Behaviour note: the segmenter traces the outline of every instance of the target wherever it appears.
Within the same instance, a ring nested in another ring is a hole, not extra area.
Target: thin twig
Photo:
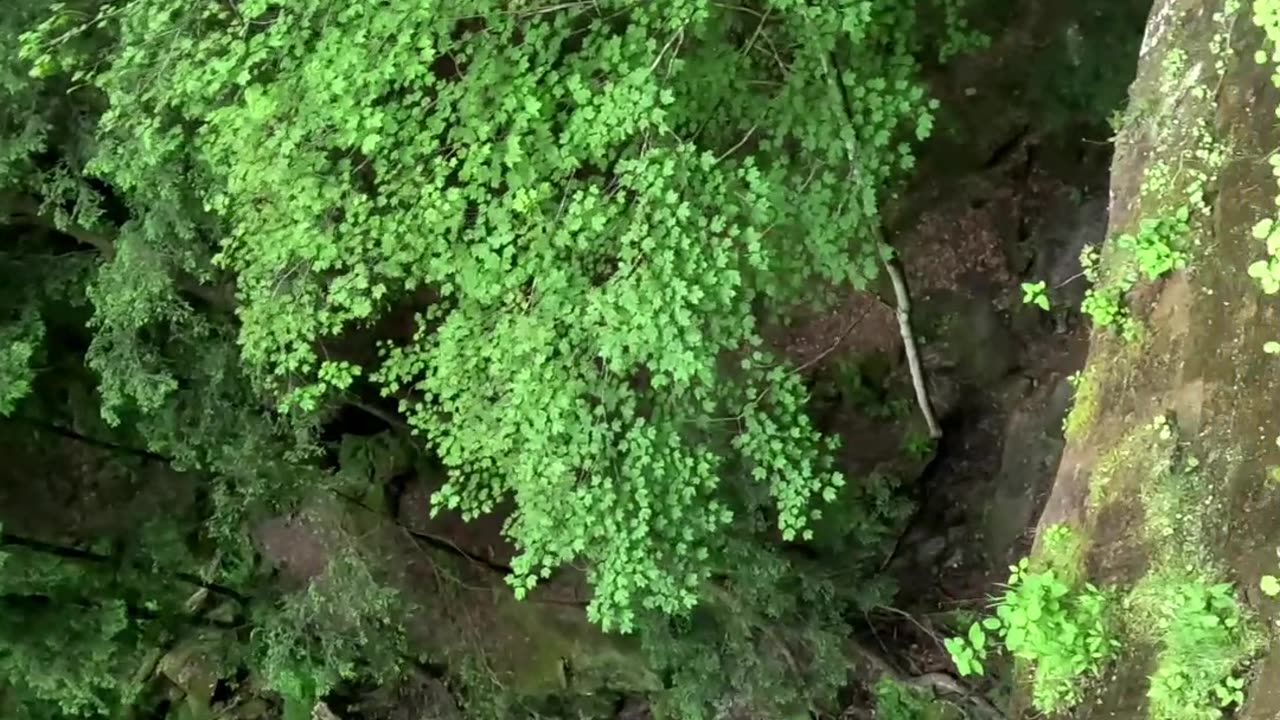
[[[849,334],[863,321],[870,311],[868,307],[845,328],[827,348],[814,357],[788,372],[793,375],[800,373],[815,365],[837,349]],[[728,422],[739,421],[745,416],[747,409],[755,406],[769,393],[772,386],[766,386],[756,397],[746,403],[737,415],[728,417],[713,418],[708,422]]]
[[[716,158],[717,163],[727,158],[743,146],[754,134],[758,127],[758,123],[751,127],[743,137],[733,146]]]
[[[912,614],[894,607],[886,606],[877,606],[873,609],[892,613],[904,617],[929,636],[940,648],[945,649],[945,645],[942,639],[936,632],[922,623],[917,617]]]
[[[918,403],[929,430],[930,436],[935,440],[942,438],[942,431],[935,417],[928,393],[927,387],[917,348],[915,338],[910,325],[910,298],[903,274],[896,260],[891,258],[883,261],[893,285],[897,305],[896,310],[899,326]]]

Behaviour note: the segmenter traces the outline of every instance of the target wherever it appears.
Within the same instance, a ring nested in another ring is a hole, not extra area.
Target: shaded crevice
[[[491,572],[504,576],[512,573],[511,567],[474,553],[467,551],[445,537],[413,529],[404,523],[391,512],[375,509],[359,499],[340,493],[335,493],[343,500],[371,513],[384,518],[396,526],[419,543],[454,556],[461,558],[483,567]]]
[[[986,170],[994,169],[1002,165],[1014,155],[1024,143],[1030,133],[1031,128],[1030,124],[1023,124],[1020,128],[993,150],[981,167]]]
[[[0,547],[20,547],[27,550],[66,559],[92,563],[121,565],[121,559],[117,556],[103,554],[68,546],[59,545],[6,532],[0,534]],[[170,577],[244,604],[249,603],[250,597],[227,586],[207,581],[192,573],[182,572],[159,572],[161,576]]]
[[[43,420],[20,416],[12,416],[10,420],[32,428],[38,431],[51,434],[99,449],[140,458],[146,460],[167,465],[173,464],[173,459],[148,450],[124,445],[108,440],[92,437],[71,429]]]

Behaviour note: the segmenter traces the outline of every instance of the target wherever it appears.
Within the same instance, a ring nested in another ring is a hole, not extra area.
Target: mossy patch
[[[1064,524],[1056,524],[1047,528],[1040,535],[1031,556],[1031,567],[1038,572],[1052,570],[1069,585],[1074,586],[1084,583],[1084,577],[1086,550],[1086,537],[1075,528]]]
[[[1124,623],[1129,644],[1149,646],[1156,656],[1146,692],[1148,717],[1154,720],[1187,720],[1218,717],[1224,709],[1243,703],[1246,668],[1262,647],[1262,634],[1248,610],[1240,604],[1224,563],[1220,560],[1213,522],[1229,511],[1220,483],[1206,476],[1205,467],[1186,443],[1180,442],[1175,424],[1168,418],[1158,418],[1127,435],[1099,464],[1102,491],[1120,489],[1138,498],[1141,508],[1140,540],[1145,547],[1149,568],[1124,599]]]
[[[1074,397],[1072,405],[1064,421],[1064,435],[1069,442],[1076,442],[1083,439],[1096,421],[1101,403],[1099,376],[1101,369],[1098,364],[1090,364],[1070,377],[1069,381],[1074,390]]]
[[[1217,578],[1181,566],[1162,566],[1143,578],[1126,600],[1130,629],[1158,648],[1155,667],[1150,677],[1148,715],[1151,720],[1197,720],[1222,716],[1225,710],[1244,703],[1245,669],[1263,645],[1264,638],[1249,614],[1237,600],[1232,584],[1217,582]]]
[[[1091,475],[1088,496],[1091,507],[1096,510],[1104,506],[1120,492],[1120,486],[1139,487],[1153,478],[1160,476],[1170,464],[1175,443],[1172,430],[1164,418],[1157,418],[1132,429],[1100,457]]]

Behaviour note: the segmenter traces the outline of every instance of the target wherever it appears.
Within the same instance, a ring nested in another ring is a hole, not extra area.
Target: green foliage
[[[875,702],[875,717],[879,720],[924,720],[940,716],[936,698],[926,690],[905,685],[886,677],[877,682],[872,689]]]
[[[780,553],[739,544],[724,561],[735,580],[708,586],[708,599],[687,617],[671,618],[650,614],[640,636],[651,669],[666,677],[666,689],[654,697],[656,717],[693,720],[721,717],[733,710],[751,717],[783,717],[804,715],[812,708],[835,709],[836,694],[847,682],[844,640],[850,631],[840,616],[841,604],[832,584],[786,560]]]
[[[174,617],[181,613],[181,594],[138,567],[113,568],[100,563],[73,560],[16,546],[0,549],[0,673],[11,701],[16,703],[18,717],[112,717],[132,700],[138,690],[130,680],[147,648],[167,636]]]
[[[35,372],[33,365],[38,355],[44,337],[44,326],[33,313],[28,312],[19,322],[6,326],[0,326],[0,417],[12,413],[17,403],[30,392]]]
[[[1147,281],[1153,281],[1168,273],[1186,267],[1187,255],[1181,248],[1181,241],[1189,231],[1190,207],[1180,206],[1171,216],[1141,220],[1137,234],[1122,234],[1114,240],[1118,249],[1132,256],[1140,275]]]
[[[313,579],[305,590],[285,597],[276,605],[258,611],[252,639],[257,668],[268,688],[280,694],[290,704],[308,709],[341,682],[362,679],[388,683],[400,672],[404,647],[403,629],[398,619],[404,614],[395,592],[379,584],[371,575],[367,563],[352,549],[333,556],[323,574]]]
[[[1077,441],[1083,438],[1096,420],[1101,407],[1101,398],[1098,375],[1098,365],[1091,364],[1083,370],[1072,374],[1068,380],[1074,390],[1073,404],[1063,423],[1064,435],[1068,440]]]
[[[1039,281],[1034,283],[1022,283],[1021,287],[1023,294],[1022,302],[1025,304],[1032,304],[1046,311],[1050,310],[1050,305],[1049,300],[1046,294],[1046,281]]]
[[[1266,242],[1266,257],[1251,264],[1248,269],[1249,276],[1255,279],[1264,292],[1269,295],[1280,293],[1280,223],[1276,222],[1280,214],[1280,209],[1273,208],[1273,212],[1259,220],[1252,228],[1253,238]],[[1253,0],[1253,23],[1265,33],[1264,47],[1255,51],[1255,61],[1272,67],[1271,81],[1276,87],[1280,87],[1280,0]],[[1273,152],[1267,158],[1273,174],[1280,185],[1280,154]],[[1273,349],[1280,354],[1280,343],[1270,342],[1265,349],[1270,354]],[[1280,192],[1276,192],[1275,205],[1280,208]],[[1280,106],[1274,112],[1280,118]]]
[[[1086,277],[1094,284],[1087,291],[1081,308],[1098,326],[1115,330],[1127,339],[1135,339],[1139,329],[1124,304],[1124,296],[1142,279],[1153,281],[1172,271],[1186,266],[1187,256],[1183,246],[1185,238],[1190,229],[1190,206],[1183,205],[1169,216],[1142,219],[1136,233],[1118,235],[1109,243],[1106,257],[1102,261],[1092,249],[1087,247],[1081,258]]]
[[[914,430],[909,432],[903,437],[902,446],[903,451],[910,459],[918,461],[928,458],[935,450],[935,441],[926,434]]]
[[[1265,293],[1269,295],[1280,293],[1280,228],[1272,218],[1265,218],[1254,225],[1252,232],[1253,237],[1266,243],[1268,259],[1256,261],[1249,266],[1248,271],[1249,276],[1257,280]],[[1271,160],[1274,167],[1280,168],[1280,156],[1272,156]]]
[[[935,11],[940,13],[941,39],[938,43],[938,61],[944,63],[954,56],[986,48],[990,45],[991,38],[986,34],[973,28],[966,17],[965,12],[970,4],[970,0],[932,0]]]
[[[1032,669],[1032,702],[1040,712],[1053,713],[1069,709],[1081,701],[1088,678],[1098,676],[1119,646],[1113,628],[1111,596],[1091,584],[1076,582],[1073,556],[1078,553],[1078,540],[1065,526],[1046,533],[1046,558],[1043,569],[1034,568],[1030,558],[1023,558],[1011,571],[1007,590],[995,605],[995,615],[972,624],[964,637],[948,638],[945,643],[961,676],[984,673],[983,662],[997,642],[1015,658],[1028,662]]]
[[[1260,581],[1260,590],[1269,597],[1275,597],[1280,596],[1280,579],[1272,575],[1263,575]]]
[[[820,374],[815,383],[811,398],[811,404],[820,407],[828,403],[839,404],[843,409],[861,414],[874,420],[895,421],[908,417],[912,411],[912,405],[908,399],[895,392],[888,382],[889,368],[878,358],[861,361],[842,360],[836,363],[833,372]]]
[[[842,550],[860,602],[884,595],[887,581],[870,575],[905,507],[886,478],[850,483],[832,467],[834,443],[808,417],[805,379],[765,343],[763,328],[873,282],[887,251],[880,239],[879,205],[915,163],[910,144],[928,137],[934,120],[915,58],[935,36],[917,26],[915,3],[763,0],[738,6],[700,0],[526,4],[495,0],[357,2],[265,0],[184,5],[158,0],[33,2],[0,11],[0,218],[30,234],[0,255],[8,282],[0,290],[0,411],[23,398],[46,359],[91,370],[106,439],[144,447],[200,479],[200,526],[157,530],[161,543],[201,545],[200,575],[249,584],[256,559],[244,529],[311,492],[380,483],[405,463],[397,448],[344,446],[337,475],[318,470],[317,431],[350,396],[382,391],[450,472],[435,502],[469,518],[513,503],[506,530],[519,549],[511,581],[521,595],[566,562],[585,565],[593,587],[590,615],[607,628],[644,630],[642,640],[670,680],[668,706],[690,718],[736,708],[804,710],[846,682],[840,649],[846,601],[827,580],[757,542],[763,536]],[[296,716],[343,680],[391,678],[400,662],[399,605],[359,557],[341,555],[305,590],[256,607],[247,621],[257,673]],[[51,662],[14,651],[14,682],[39,703],[73,703],[78,714],[113,712],[134,692],[121,679],[188,618],[151,571],[142,579],[66,585],[103,590],[102,601],[73,597],[75,618],[32,647],[81,649]],[[981,43],[952,0],[938,0],[941,56]],[[154,554],[151,564],[195,567],[196,557]],[[49,312],[81,300],[75,315]]]
[[[1039,546],[1033,555],[1036,565],[1058,571],[1066,582],[1074,583],[1079,576],[1082,569],[1084,548],[1081,536],[1071,526],[1063,524],[1055,524],[1046,528],[1040,535]]]
[[[1243,704],[1245,680],[1240,671],[1259,647],[1257,635],[1247,623],[1229,583],[1211,584],[1203,579],[1174,570],[1152,573],[1135,589],[1131,600],[1137,609],[1138,622],[1157,638],[1159,652],[1148,695],[1150,701],[1149,714],[1154,720],[1204,720],[1223,717],[1230,706]]]
[[[1259,638],[1253,623],[1235,600],[1233,586],[1219,579],[1223,574],[1213,551],[1221,510],[1215,485],[1205,474],[1200,461],[1179,444],[1173,424],[1161,417],[1147,427],[1142,435],[1155,450],[1138,459],[1132,470],[1139,473],[1144,539],[1150,549],[1150,569],[1126,598],[1127,623],[1137,635],[1154,643],[1158,650],[1155,672],[1151,675],[1149,715],[1156,720],[1212,719],[1224,716],[1224,708],[1243,702],[1242,670],[1258,648]]]
[[[511,583],[521,595],[565,561],[587,560],[595,589],[590,614],[606,626],[629,630],[640,610],[685,611],[694,605],[713,547],[734,514],[717,494],[726,477],[745,475],[767,487],[784,537],[806,537],[810,505],[842,484],[827,458],[831,445],[805,416],[803,383],[762,345],[753,305],[787,308],[824,299],[812,289],[844,283],[862,286],[875,277],[883,249],[876,240],[879,197],[913,163],[907,140],[928,135],[933,119],[912,57],[914,12],[899,2],[769,2],[767,16],[709,2],[563,4],[544,10],[513,11],[496,0],[470,0],[448,10],[407,0],[371,7],[306,0],[178,7],[160,0],[135,0],[104,6],[97,15],[58,11],[26,38],[25,51],[43,75],[71,74],[107,99],[90,171],[122,191],[140,214],[115,237],[117,251],[94,285],[99,330],[89,362],[103,377],[106,408],[160,409],[181,385],[172,367],[140,341],[155,325],[196,343],[205,329],[173,291],[173,273],[215,278],[212,260],[236,280],[241,359],[282,409],[309,417],[359,380],[371,380],[393,397],[451,470],[437,503],[474,518],[507,497],[517,501],[507,530],[520,549]],[[398,307],[418,313],[412,326],[380,337],[380,359],[336,350],[347,331],[388,319]],[[212,258],[203,236],[222,237]],[[732,354],[742,359],[727,373],[722,361]],[[73,41],[103,45],[82,53]]]

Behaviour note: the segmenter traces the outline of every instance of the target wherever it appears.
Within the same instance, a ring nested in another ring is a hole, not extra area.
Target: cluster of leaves
[[[942,17],[935,25],[941,29],[941,39],[938,43],[937,55],[939,62],[945,62],[954,56],[988,47],[990,43],[990,36],[972,27],[964,12],[968,9],[968,0],[934,0],[934,8]]]
[[[937,709],[937,700],[933,694],[921,688],[908,686],[889,678],[883,678],[872,687],[875,706],[875,717],[879,720],[925,720],[932,717],[939,717],[940,713]]]
[[[1268,258],[1256,261],[1248,267],[1248,274],[1258,282],[1264,292],[1269,295],[1280,293],[1280,229],[1272,218],[1265,218],[1252,226],[1252,238],[1265,242]],[[1280,156],[1273,155],[1270,160],[1273,166],[1280,170]]]
[[[1267,257],[1251,264],[1248,270],[1249,275],[1256,280],[1266,294],[1273,295],[1280,292],[1280,223],[1276,223],[1280,214],[1279,210],[1257,222],[1252,229],[1253,238],[1266,242]],[[1258,49],[1255,53],[1255,61],[1260,64],[1269,65],[1273,68],[1271,79],[1274,86],[1280,87],[1280,3],[1275,0],[1253,0],[1253,23],[1264,32],[1266,37],[1265,43],[1270,46],[1270,50]],[[1268,162],[1280,186],[1280,154],[1273,152],[1268,158]],[[1267,342],[1265,349],[1269,354],[1280,354],[1280,340]],[[1275,198],[1276,207],[1280,209],[1280,193]],[[1280,107],[1275,112],[1280,118]]]
[[[148,650],[168,637],[185,613],[182,594],[142,568],[66,558],[8,543],[0,553],[0,671],[5,691],[0,706],[6,716],[24,718],[87,717],[112,717],[135,698],[142,686],[133,678]]]
[[[1069,709],[1081,700],[1088,678],[1097,676],[1119,646],[1113,627],[1111,595],[1090,584],[1077,582],[1068,562],[1051,562],[1061,567],[1033,568],[1030,558],[1023,558],[1011,571],[1006,592],[995,604],[995,615],[972,624],[966,636],[947,639],[945,644],[961,676],[984,673],[983,662],[997,642],[1015,658],[1030,663],[1032,670],[1032,702],[1040,712],[1053,713]],[[1064,526],[1046,534],[1046,557],[1074,554],[1076,540]]]
[[[826,458],[831,446],[804,414],[804,386],[763,345],[753,308],[763,301],[776,308],[819,301],[812,288],[874,279],[883,249],[876,240],[879,196],[913,162],[907,140],[927,136],[933,119],[913,60],[913,7],[886,0],[844,4],[770,0],[757,12],[696,0],[666,3],[594,2],[512,10],[504,1],[470,0],[448,10],[407,0],[371,7],[302,0],[177,7],[159,0],[129,0],[93,12],[57,11],[26,39],[26,54],[47,74],[69,73],[107,98],[91,172],[127,194],[140,217],[119,230],[114,258],[94,297],[103,331],[90,361],[103,377],[106,406],[154,411],[180,390],[170,370],[137,342],[141,328],[159,321],[192,340],[208,329],[167,296],[169,271],[214,278],[211,261],[236,279],[239,356],[281,409],[310,417],[360,380],[379,385],[435,447],[451,473],[436,501],[473,518],[514,497],[508,532],[520,549],[511,583],[522,593],[567,560],[588,559],[595,592],[589,613],[607,627],[630,629],[639,610],[685,611],[694,605],[713,545],[734,515],[717,495],[725,474],[744,474],[768,487],[785,537],[804,537],[812,500],[832,495],[843,481]],[[382,334],[377,359],[341,343],[348,332],[407,312],[409,328]],[[222,237],[214,257],[202,234]]]
[[[645,643],[666,643],[673,704],[682,718],[747,701],[753,708],[800,707],[844,683],[842,603],[830,584],[794,570],[791,560],[750,544],[767,533],[804,541],[830,527],[858,569],[905,513],[888,480],[849,487],[831,465],[833,444],[808,417],[803,379],[765,343],[762,326],[801,306],[823,305],[832,289],[872,282],[887,251],[879,239],[879,203],[914,162],[910,145],[931,133],[933,105],[919,80],[916,2],[792,0],[552,3],[276,0],[178,5],[160,0],[34,2],[0,10],[0,221],[31,236],[0,254],[9,283],[0,289],[0,413],[29,400],[45,352],[93,371],[98,409],[114,433],[201,475],[209,514],[192,534],[217,546],[221,575],[248,580],[255,562],[243,529],[258,513],[275,512],[333,479],[314,469],[315,431],[350,394],[382,391],[450,469],[436,503],[472,517],[514,500],[507,531],[520,550],[512,582],[522,594],[564,562],[585,561],[595,590],[590,615],[608,628],[656,627]],[[258,608],[251,618],[255,669],[297,711],[345,679],[393,675],[400,655],[397,602],[357,559],[341,558],[306,591]],[[25,697],[78,703],[74,712],[91,715],[124,700],[119,671],[137,648],[155,645],[148,594],[92,605],[95,620],[83,622],[82,692],[63,686],[64,666],[46,663],[52,682],[14,671]],[[939,0],[945,55],[983,42],[960,18],[958,0]],[[52,330],[49,298],[84,299],[67,338]],[[355,452],[369,477],[383,478],[396,461],[382,448]],[[715,585],[708,605],[724,635],[699,627],[687,613]],[[885,587],[871,578],[857,589],[869,596]],[[820,500],[850,505],[824,516]]]
[[[1127,596],[1128,624],[1137,635],[1157,645],[1156,668],[1149,679],[1150,716],[1156,720],[1212,719],[1224,716],[1224,708],[1244,702],[1243,670],[1260,645],[1257,630],[1235,597],[1232,584],[1219,580],[1223,574],[1213,554],[1215,526],[1212,519],[1220,513],[1215,486],[1198,459],[1180,446],[1174,425],[1168,418],[1158,418],[1144,430],[1146,443],[1155,450],[1143,457],[1135,471],[1145,473],[1139,490],[1142,503],[1143,535],[1150,548],[1151,568]]]
[[[1174,270],[1184,268],[1188,259],[1183,244],[1189,229],[1191,206],[1183,205],[1169,215],[1156,218],[1144,218],[1135,233],[1128,233],[1117,236],[1109,243],[1105,259],[1100,259],[1096,249],[1086,248],[1081,257],[1085,277],[1093,284],[1086,292],[1081,309],[1098,326],[1114,330],[1127,339],[1135,339],[1140,328],[1125,307],[1125,295],[1142,279],[1153,281]]]
[[[1155,720],[1208,720],[1223,717],[1227,708],[1243,703],[1245,681],[1240,672],[1257,647],[1230,583],[1210,584],[1202,579],[1175,572],[1159,574],[1135,591],[1134,601],[1140,608],[1140,617],[1147,621],[1158,642],[1159,652],[1148,692],[1150,703],[1149,714]]]
[[[6,326],[0,326],[0,417],[13,412],[19,400],[30,393],[35,372],[33,365],[42,346],[44,327],[35,313],[27,312],[16,322]]]
[[[1042,281],[1023,283],[1021,285],[1023,296],[1022,300],[1024,304],[1030,304],[1038,307],[1045,311],[1050,311],[1050,302],[1046,294],[1046,281]]]
[[[742,544],[725,560],[741,562],[740,569],[750,568],[750,574],[735,572],[735,581],[711,586],[708,600],[686,618],[651,616],[641,638],[651,669],[666,677],[666,690],[655,697],[655,711],[659,716],[697,720],[741,713],[762,717],[787,717],[805,713],[812,707],[834,710],[837,691],[847,682],[844,640],[850,631],[840,616],[841,603],[832,584],[799,570],[778,553]]]
[[[931,456],[936,449],[936,441],[923,432],[913,430],[907,432],[903,437],[901,445],[903,453],[910,459],[916,461],[924,460]]]
[[[843,409],[861,414],[873,419],[889,421],[905,419],[914,409],[907,398],[897,393],[887,384],[888,368],[872,359],[863,361],[840,360],[831,372],[820,374],[814,384],[811,401],[815,405],[826,403],[839,404]]]
[[[403,613],[397,593],[375,581],[363,556],[350,548],[332,557],[324,573],[312,579],[305,590],[288,595],[256,613],[252,642],[256,668],[266,685],[284,698],[287,707],[299,709],[308,718],[313,705],[343,681],[365,680],[389,682],[398,676],[405,651],[403,629],[398,619]]]
[[[890,478],[874,475],[863,485],[844,488],[833,509],[815,521],[816,538],[809,546],[826,562],[806,562],[765,545],[740,539],[729,541],[717,561],[716,579],[707,583],[703,603],[687,616],[671,618],[649,613],[639,636],[651,669],[665,679],[665,690],[654,695],[655,709],[661,716],[694,719],[739,714],[761,717],[787,717],[815,709],[828,714],[838,709],[837,692],[847,684],[845,643],[849,630],[843,617],[851,608],[862,613],[889,603],[897,591],[892,581],[875,572],[892,552],[912,509]],[[769,531],[767,518],[757,517],[749,531],[757,534]],[[831,578],[830,566],[838,558],[840,572]],[[847,582],[849,576],[866,578],[855,585]]]

